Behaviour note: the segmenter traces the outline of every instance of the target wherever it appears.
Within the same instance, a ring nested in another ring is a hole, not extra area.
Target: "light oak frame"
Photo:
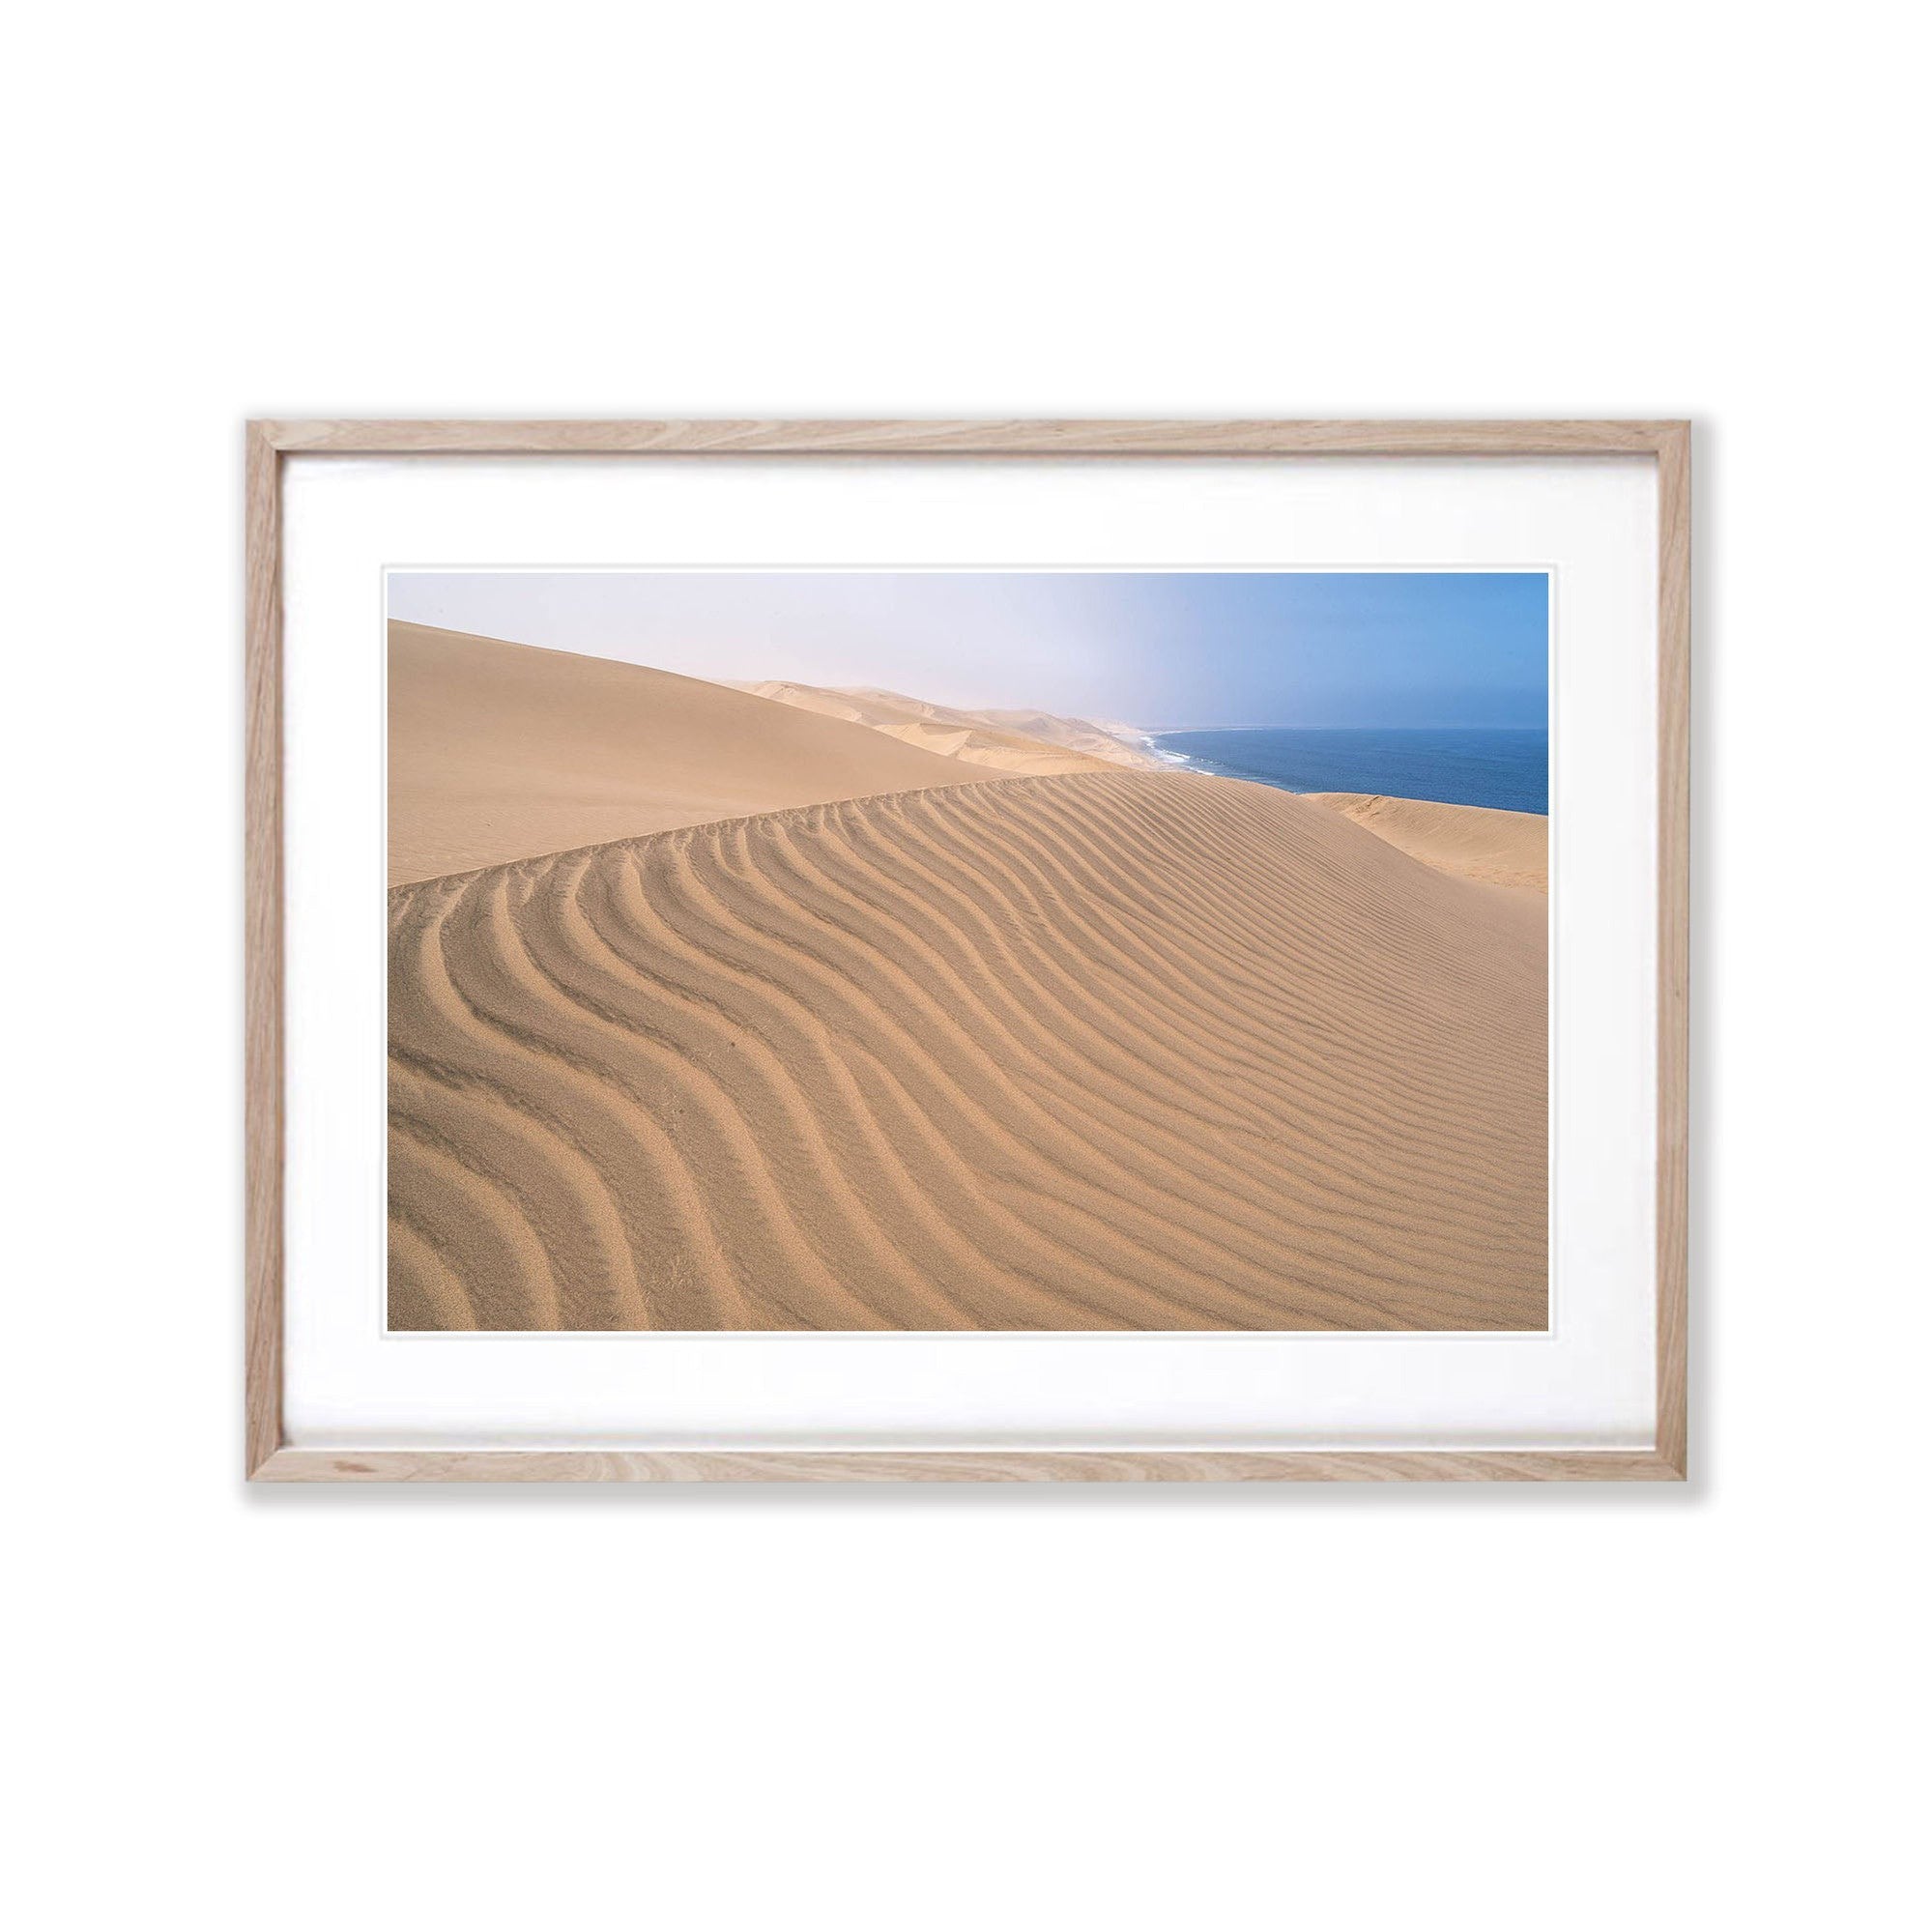
[[[263,1482],[596,1482],[1682,1481],[1687,1475],[1687,1287],[1690,431],[1685,420],[1297,421],[255,420],[246,425],[245,530],[246,833],[245,1475]],[[304,1450],[285,1443],[282,1425],[283,1248],[281,458],[290,454],[567,454],[965,457],[1548,456],[1624,454],[1654,457],[1658,477],[1658,854],[1657,1278],[1657,1429],[1647,1451],[1362,1452],[1201,1451],[638,1452],[592,1450]]]

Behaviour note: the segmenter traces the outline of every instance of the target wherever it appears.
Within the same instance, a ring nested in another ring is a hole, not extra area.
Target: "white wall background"
[[[1922,782],[1926,683],[1923,119],[1902,10],[1856,1],[1801,20],[1710,5],[1370,7],[602,8],[43,9],[15,29],[1,133],[12,186],[5,681],[11,851],[7,1402],[15,1851],[3,1877],[33,1926],[678,1927],[1892,1925],[1918,1893],[1924,1682],[1907,1563],[1922,1551],[1926,1325]],[[1692,414],[1699,419],[1697,1483],[1683,1492],[245,1493],[239,1483],[239,420],[247,414]]]

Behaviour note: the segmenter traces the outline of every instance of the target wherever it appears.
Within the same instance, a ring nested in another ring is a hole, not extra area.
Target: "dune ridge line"
[[[391,889],[392,1327],[1153,1328],[1541,1328],[1545,1324],[1544,936],[1541,899],[1431,868],[1330,805],[1219,777],[1106,767],[976,781],[952,759],[912,785],[687,823],[405,881]],[[791,712],[903,750],[870,728]]]

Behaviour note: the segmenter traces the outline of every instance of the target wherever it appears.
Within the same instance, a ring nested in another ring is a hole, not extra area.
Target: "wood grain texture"
[[[1462,1482],[1678,1481],[1687,1471],[1688,1011],[1689,426],[1681,420],[1435,421],[554,421],[272,419],[247,425],[246,523],[246,1471],[253,1480],[275,1483],[609,1482]],[[705,454],[960,456],[1655,456],[1659,470],[1658,1447],[1647,1452],[706,1452],[300,1450],[281,1443],[282,1235],[280,453],[329,454]]]
[[[1682,1471],[1650,1451],[1487,1452],[1057,1451],[1053,1450],[662,1452],[539,1450],[457,1451],[283,1449],[254,1472],[258,1480],[275,1483],[1139,1483],[1672,1482]]]
[[[365,454],[679,454],[1181,457],[1317,455],[1504,456],[1658,454],[1679,425],[1663,421],[1601,420],[1343,421],[876,420],[311,420],[290,419],[256,424],[276,449],[286,452]]]
[[[245,1459],[251,1474],[277,1451],[281,1438],[284,1134],[282,1031],[282,871],[281,760],[282,735],[279,458],[271,438],[251,423],[246,439],[245,482]]]

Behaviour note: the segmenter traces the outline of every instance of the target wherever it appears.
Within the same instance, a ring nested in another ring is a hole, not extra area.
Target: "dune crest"
[[[917,789],[685,826],[400,885],[390,892],[390,1324],[402,1328],[1540,1329],[1545,1325],[1544,931],[1541,902],[1418,866],[1326,805],[1226,779],[1109,768]]]
[[[853,724],[762,701],[726,685],[623,663],[391,620],[389,626],[389,850],[391,885],[605,841],[789,806],[978,780],[992,773]]]
[[[1340,813],[1432,868],[1475,881],[1547,892],[1548,820],[1542,815],[1371,794],[1314,793],[1300,795]]]
[[[1033,710],[967,711],[868,687],[817,687],[781,679],[737,686],[764,698],[858,724],[943,756],[1011,773],[1045,775],[1120,765],[1136,768],[1160,768],[1160,761],[1106,726]]]

